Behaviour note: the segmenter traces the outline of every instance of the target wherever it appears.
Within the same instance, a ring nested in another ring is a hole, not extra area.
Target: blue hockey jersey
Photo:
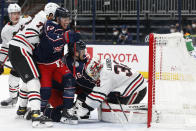
[[[63,38],[63,35],[65,31],[69,30],[70,29],[65,30],[57,23],[53,21],[48,20],[44,26],[44,29],[42,35],[40,37],[40,43],[36,48],[34,51],[34,57],[37,62],[42,63],[51,63],[61,58],[64,54],[64,46],[66,43]]]
[[[92,90],[93,88],[96,84],[96,82],[86,74],[85,70],[85,66],[86,60],[82,61],[77,61],[77,59],[75,63],[76,73],[76,82],[77,86],[82,88],[84,89],[88,89]],[[74,59],[68,54],[66,54],[63,58],[63,62],[69,69],[73,74],[73,67]]]

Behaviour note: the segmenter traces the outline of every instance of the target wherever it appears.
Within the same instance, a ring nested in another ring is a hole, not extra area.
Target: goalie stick
[[[122,107],[121,103],[118,97],[115,95],[116,98],[119,104],[123,114],[125,117],[128,123],[128,119],[125,113],[123,108]]]
[[[107,100],[104,100],[106,104],[109,108],[114,117],[115,117],[119,120],[122,125],[125,123],[122,119],[121,120],[119,116],[117,116],[117,115],[111,107]],[[128,120],[127,117],[125,118]],[[128,122],[129,121],[127,121],[127,122]]]

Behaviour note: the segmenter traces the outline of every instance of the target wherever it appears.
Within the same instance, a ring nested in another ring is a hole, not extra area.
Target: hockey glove
[[[108,96],[107,97],[107,101],[110,103],[119,103],[117,101],[117,97],[120,98],[120,92],[110,92]]]
[[[79,41],[81,37],[80,33],[76,33],[72,31],[66,31],[64,34],[64,41],[67,43],[74,43],[78,41],[78,39]]]

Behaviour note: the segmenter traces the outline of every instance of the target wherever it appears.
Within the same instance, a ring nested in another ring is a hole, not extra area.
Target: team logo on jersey
[[[56,27],[52,26],[47,26],[47,31],[50,31],[54,29]]]
[[[61,52],[63,49],[64,45],[60,45],[62,46],[54,47],[53,46],[54,52],[52,53]]]
[[[107,70],[112,70],[112,63],[110,58],[106,58],[106,64]]]

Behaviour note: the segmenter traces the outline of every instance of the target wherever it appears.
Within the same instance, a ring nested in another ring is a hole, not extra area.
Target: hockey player
[[[114,61],[112,63],[111,59],[106,59],[105,63],[101,63],[98,59],[92,59],[88,65],[87,63],[86,73],[93,79],[97,81],[99,80],[101,84],[93,88],[92,92],[88,95],[85,101],[86,102],[76,104],[77,110],[76,110],[78,117],[81,117],[85,115],[90,111],[94,110],[95,108],[99,107],[102,102],[106,101],[107,97],[109,97],[107,101],[116,104],[122,104],[127,105],[139,103],[144,97],[146,93],[145,81],[142,75],[125,65],[118,63]]]
[[[55,77],[57,71],[59,75],[63,77],[62,83],[63,81],[64,95],[63,93],[64,103],[63,116],[61,122],[66,123],[73,124],[75,124],[71,122],[75,120],[77,125],[77,117],[69,115],[68,112],[71,107],[72,107],[73,103],[73,97],[75,89],[75,88],[72,82],[74,79],[71,73],[67,67],[62,63],[61,58],[63,57],[65,44],[70,42],[71,41],[73,43],[78,40],[80,35],[76,33],[71,32],[69,28],[68,27],[70,23],[70,12],[66,9],[61,7],[56,10],[55,17],[55,21],[47,21],[46,25],[44,27],[44,31],[41,38],[40,43],[40,44],[36,49],[34,52],[34,55],[38,65],[41,75],[40,81],[41,83],[41,109],[44,114],[49,99],[51,95],[52,81]],[[74,35],[74,39],[68,39],[72,36],[69,35]],[[70,121],[71,123],[68,122]]]
[[[186,44],[187,51],[189,52],[190,56],[194,56],[192,57],[196,58],[196,52],[193,45],[191,35],[189,33],[185,33],[187,34],[184,34],[184,36]]]
[[[3,28],[1,34],[2,42],[2,46],[0,50],[0,61],[1,65],[0,66],[0,74],[2,74],[4,70],[3,68],[4,63],[7,61],[8,57],[8,49],[9,45],[7,44],[18,31],[23,29],[25,25],[29,23],[31,21],[31,17],[29,16],[21,16],[21,7],[17,4],[10,4],[8,7],[8,11],[10,22],[7,23]],[[1,101],[1,106],[4,106],[15,105],[18,99],[18,94],[19,82],[20,78],[18,74],[13,70],[11,70],[8,80],[9,88],[9,92],[10,96],[8,99]]]
[[[46,23],[47,19],[47,18],[50,14],[54,15],[54,14],[56,10],[59,6],[53,3],[49,3],[45,6],[44,11],[41,11],[37,14],[35,16],[31,23],[28,24],[23,30],[18,32],[9,43],[9,58],[12,65],[14,69],[20,76],[22,80],[26,83],[27,87],[28,88],[21,89],[20,96],[27,99],[28,98],[30,109],[31,107],[32,113],[31,117],[32,119],[32,125],[33,127],[46,126],[52,126],[52,125],[47,118],[40,115],[40,82],[38,78],[39,76],[39,72],[35,61],[34,60],[33,56],[33,52],[35,48],[40,41],[39,36],[43,28],[44,23]],[[27,103],[23,103],[24,105],[23,107],[21,103],[19,108],[18,113],[25,112],[26,110]]]
[[[47,108],[45,112],[47,116],[51,117],[53,120],[58,122],[61,121],[61,122],[65,120],[65,116],[64,118],[65,112],[66,114],[66,115],[70,116],[68,120],[70,124],[76,124],[76,120],[73,119],[75,118],[71,118],[72,114],[74,113],[72,108],[73,104],[75,88],[72,88],[74,87],[79,87],[83,89],[84,88],[86,89],[85,92],[89,91],[93,90],[88,88],[94,87],[95,83],[92,83],[96,81],[94,81],[88,76],[84,74],[85,72],[85,63],[86,63],[88,59],[86,56],[86,43],[81,40],[80,40],[76,42],[75,52],[74,49],[74,43],[69,43],[68,46],[68,53],[64,56],[62,61],[63,61],[68,68],[73,72],[73,68],[74,60],[75,60],[76,75],[75,78],[75,82],[73,76],[72,72],[70,77],[67,75],[63,76],[59,73],[55,73],[55,77],[53,82],[53,86],[51,96],[49,102],[54,108]],[[68,101],[64,102],[64,98],[70,98],[68,103]],[[71,84],[69,81],[65,81],[68,79],[73,82]],[[70,108],[67,112],[64,110],[68,108]],[[64,85],[68,85],[69,88],[65,88],[66,86]],[[70,84],[73,87],[71,88]]]

